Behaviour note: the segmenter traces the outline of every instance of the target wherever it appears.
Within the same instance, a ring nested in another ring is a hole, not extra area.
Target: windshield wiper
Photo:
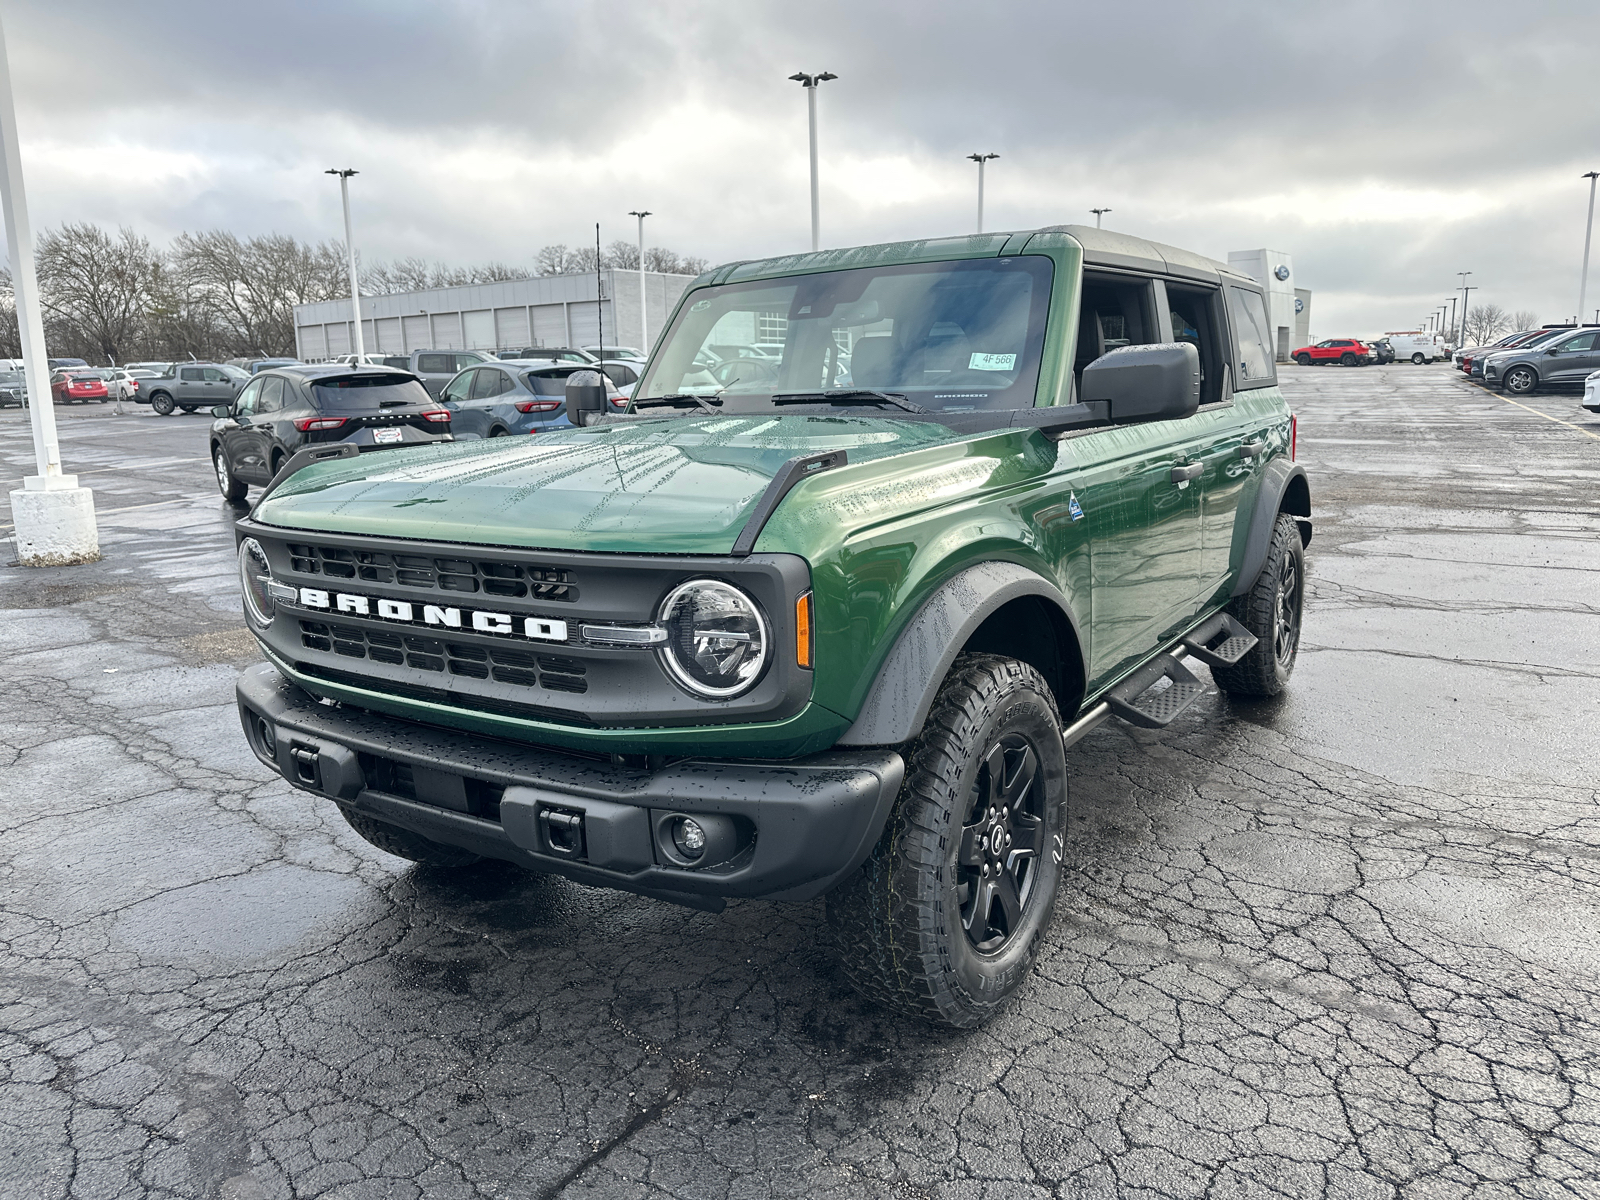
[[[679,393],[665,396],[645,398],[633,401],[635,409],[643,406],[672,404],[676,407],[683,401],[692,401],[703,411],[712,415],[722,415],[718,408],[713,408],[710,402],[702,395],[687,393]],[[719,395],[715,402],[721,403]]]
[[[873,399],[918,415],[931,415],[928,409],[916,404],[903,395],[870,389],[830,389],[822,391],[773,394],[771,398],[774,404],[813,402],[837,403],[860,399]]]

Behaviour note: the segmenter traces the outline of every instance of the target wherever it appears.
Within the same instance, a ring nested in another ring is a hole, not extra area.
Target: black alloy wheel
[[[954,660],[920,732],[905,749],[906,775],[882,835],[865,863],[827,895],[827,918],[841,969],[859,992],[886,1007],[951,1028],[972,1029],[989,1019],[1024,985],[1050,921],[1060,886],[1067,820],[1066,765],[1059,714],[1050,688],[1032,665],[990,654],[964,654]]]
[[[1356,365],[1356,357],[1353,353],[1347,352],[1342,354],[1339,361],[1342,366],[1349,367]]]
[[[1503,381],[1504,390],[1515,395],[1530,395],[1538,386],[1538,375],[1533,368],[1523,365],[1513,367],[1504,374]]]
[[[985,754],[969,800],[970,805],[957,848],[955,896],[968,943],[980,954],[997,954],[1024,925],[1023,917],[1038,882],[1044,846],[1043,786],[1039,778],[1037,754],[1025,736],[1013,732],[996,741]]]
[[[1265,561],[1249,590],[1232,601],[1226,610],[1257,638],[1257,644],[1232,667],[1211,667],[1211,673],[1218,686],[1233,696],[1263,698],[1278,695],[1288,683],[1296,661],[1303,617],[1305,585],[1304,546],[1297,521],[1290,514],[1278,513]]]
[[[1306,353],[1300,353],[1295,356],[1295,360],[1300,366],[1305,367],[1310,366],[1312,362],[1311,356]]]
[[[169,416],[174,412],[174,403],[170,394],[163,392],[156,392],[151,399],[151,406],[156,415]]]

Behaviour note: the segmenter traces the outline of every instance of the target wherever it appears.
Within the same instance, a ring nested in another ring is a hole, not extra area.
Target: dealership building
[[[399,354],[431,349],[515,350],[531,347],[577,347],[598,344],[603,324],[605,344],[646,348],[641,318],[639,271],[606,269],[598,273],[568,274],[360,298],[364,349]],[[295,306],[296,354],[302,361],[313,362],[354,351],[351,302],[344,299]],[[656,339],[693,276],[644,272],[649,338]]]
[[[1274,330],[1276,358],[1281,362],[1288,361],[1291,350],[1310,344],[1311,291],[1295,287],[1291,257],[1285,252],[1267,249],[1228,252],[1228,265],[1233,269],[1258,281],[1265,289],[1270,323]]]

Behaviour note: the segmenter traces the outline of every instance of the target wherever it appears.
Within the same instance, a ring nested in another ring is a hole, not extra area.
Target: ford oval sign
[[[1301,297],[1296,297],[1294,307],[1295,312],[1298,314],[1304,312],[1304,301]]]
[[[1275,277],[1280,281],[1287,281],[1290,276],[1290,270],[1287,265],[1279,265],[1274,272]]]

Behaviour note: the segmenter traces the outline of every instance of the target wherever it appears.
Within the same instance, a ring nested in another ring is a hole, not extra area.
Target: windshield
[[[1041,256],[864,268],[704,288],[679,313],[636,392],[636,399],[684,394],[769,401],[775,396],[868,389],[898,394],[931,411],[1020,408],[1033,406],[1052,275],[1051,259]]]
[[[431,397],[422,384],[414,378],[364,375],[315,381],[312,386],[318,408],[325,413],[348,416],[372,413],[407,405],[435,406]]]

